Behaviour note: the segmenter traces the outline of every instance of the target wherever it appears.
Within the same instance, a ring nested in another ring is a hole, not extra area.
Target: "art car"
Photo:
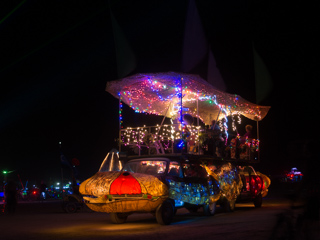
[[[85,201],[88,207],[95,211],[110,213],[111,219],[114,223],[122,223],[126,221],[129,214],[140,212],[148,212],[155,214],[158,224],[170,224],[176,210],[181,207],[185,207],[191,211],[203,206],[205,215],[214,215],[217,201],[220,197],[221,193],[218,182],[197,162],[190,161],[186,158],[181,156],[161,156],[157,157],[141,157],[130,160],[126,163],[121,171],[100,171],[80,185],[80,191],[84,196]]]
[[[268,192],[268,189],[271,183],[271,181],[269,177],[264,174],[255,171],[253,167],[249,165],[245,165],[243,166],[239,166],[237,167],[242,183],[242,187],[238,196],[237,197],[236,201],[231,203],[230,210],[234,209],[235,205],[234,207],[235,202],[253,202],[254,206],[257,207],[261,207],[262,205],[262,199],[267,196]]]
[[[255,171],[249,164],[260,162],[259,123],[266,115],[271,107],[257,105],[246,100],[235,94],[230,94],[217,90],[207,82],[197,75],[171,72],[166,73],[138,74],[107,83],[106,90],[119,100],[119,127],[118,150],[128,156],[120,160],[125,160],[126,165],[112,163],[106,168],[104,163],[96,174],[82,183],[79,189],[88,207],[95,211],[110,213],[111,219],[114,223],[124,223],[130,214],[140,212],[149,212],[155,215],[159,224],[170,224],[176,209],[184,207],[191,211],[195,211],[202,207],[206,215],[214,215],[217,203],[227,211],[234,211],[236,201],[252,201],[256,207],[261,206],[263,197],[267,194],[270,181],[268,177]],[[151,114],[160,116],[151,126],[136,126],[123,128],[123,102],[137,113]],[[256,132],[251,124],[246,125],[242,134],[237,128],[241,123],[241,115],[256,123]],[[118,151],[113,151],[111,156],[116,156]]]
[[[253,167],[242,161],[234,161],[228,162],[222,161],[218,161],[213,158],[215,163],[210,163],[205,166],[204,167],[210,176],[213,176],[219,185],[220,193],[220,197],[217,201],[217,204],[221,206],[225,212],[231,212],[235,210],[235,206],[237,202],[252,202],[255,207],[262,207],[262,198],[267,196],[268,192],[268,187],[270,186],[271,182],[270,178],[263,174],[255,171]],[[198,159],[201,161],[201,158]]]

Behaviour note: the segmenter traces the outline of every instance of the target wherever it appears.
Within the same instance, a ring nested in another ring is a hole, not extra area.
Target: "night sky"
[[[1,81],[0,108],[0,170],[15,170],[12,175],[19,174],[23,181],[34,179],[36,181],[60,178],[60,151],[58,142],[62,141],[62,151],[68,159],[76,158],[80,160],[79,178],[83,180],[96,172],[105,156],[116,144],[114,140],[118,133],[118,100],[105,91],[106,82],[120,78],[117,71],[115,36],[112,26],[111,12],[118,23],[135,57],[135,67],[130,74],[154,72],[181,71],[182,48],[188,1],[115,1],[51,1],[8,0],[0,2],[0,77]],[[223,1],[203,0],[196,3],[207,40],[210,45],[218,67],[227,87],[227,92],[235,93],[252,102],[256,102],[253,54],[253,44],[268,68],[273,82],[272,92],[258,104],[271,106],[270,114],[259,124],[262,152],[262,162],[259,171],[266,171],[290,167],[294,164],[303,166],[304,157],[303,144],[317,135],[316,107],[319,103],[315,83],[319,81],[319,43],[316,37],[319,33],[319,6],[305,6],[300,3],[280,3],[276,1],[245,1],[239,0]],[[207,68],[206,58],[189,72],[206,78]],[[128,118],[135,120],[142,117],[133,117],[132,111],[125,106],[124,127]]]

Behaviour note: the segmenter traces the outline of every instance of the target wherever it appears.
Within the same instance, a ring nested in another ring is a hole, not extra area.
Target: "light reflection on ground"
[[[44,239],[48,240],[65,239],[78,239],[76,240],[93,239],[97,240],[104,239],[151,239],[155,240],[159,239],[163,240],[180,239],[193,239],[206,234],[218,236],[228,234],[232,239],[239,234],[247,236],[249,233],[248,239],[252,239],[252,234],[257,234],[256,238],[260,240],[267,236],[272,228],[276,219],[276,214],[280,212],[288,206],[288,202],[279,200],[275,201],[267,199],[261,208],[256,209],[252,203],[242,203],[236,204],[235,212],[226,214],[220,206],[217,206],[217,212],[215,216],[209,217],[204,216],[202,209],[195,213],[191,213],[186,209],[183,208],[178,210],[171,225],[165,226],[159,225],[156,220],[155,216],[149,214],[133,214],[129,216],[126,223],[122,224],[112,224],[109,214],[92,212],[80,211],[74,214],[69,214],[63,213],[58,205],[50,210],[50,204],[44,205],[32,205],[28,204],[24,205],[27,212],[18,214],[10,217],[4,216],[0,216],[0,221],[5,219],[0,226],[1,239],[20,239],[27,236],[35,236],[34,239]],[[30,214],[38,209],[38,214]],[[248,229],[252,230],[246,233]],[[176,234],[178,232],[183,235]]]
[[[123,233],[123,231],[133,230],[137,231],[144,230],[151,230],[154,228],[159,228],[160,226],[156,223],[151,224],[145,223],[124,223],[126,224],[116,225],[116,224],[98,227],[97,230],[104,231],[118,231],[122,233]]]
[[[57,226],[54,228],[49,227],[43,228],[38,232],[41,234],[50,234],[55,235],[76,233],[76,235],[81,236],[88,236],[93,234],[96,235],[103,235],[107,236],[109,235],[113,236],[120,235],[124,236],[125,235],[129,235],[137,233],[144,233],[149,232],[164,226],[159,225],[156,221],[149,216],[145,218],[141,218],[141,214],[132,215],[132,218],[129,217],[127,222],[123,224],[113,224],[110,220],[102,221],[98,220],[93,222],[91,218],[91,223],[86,223],[84,222],[80,223],[76,222],[72,222],[68,223],[68,226]]]
[[[87,240],[114,239],[119,240],[152,239],[154,240],[205,239],[210,235],[210,239],[221,239],[226,240],[233,239],[267,239],[275,223],[277,214],[289,206],[288,201],[278,200],[266,199],[265,203],[258,209],[254,207],[253,203],[237,203],[234,213],[226,213],[218,204],[215,216],[209,217],[204,216],[201,208],[195,213],[191,213],[185,208],[179,209],[174,217],[171,225],[163,226],[158,224],[155,217],[149,213],[133,214],[129,216],[126,223],[122,224],[113,224],[110,218],[110,214],[87,211],[83,210],[73,214],[67,214],[62,211],[59,203],[25,204],[20,206],[15,216],[10,216],[0,215],[0,229],[1,235],[0,239],[17,239],[54,240],[58,239],[63,240]]]

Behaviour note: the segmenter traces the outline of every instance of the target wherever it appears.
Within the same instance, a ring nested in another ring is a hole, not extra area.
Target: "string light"
[[[238,117],[238,124],[241,124],[241,116],[240,112],[237,113]]]
[[[232,129],[234,132],[238,130],[237,129],[235,123],[234,115],[231,115],[232,121]]]
[[[170,118],[177,118],[179,115],[179,108],[183,105],[189,106],[185,113],[191,114],[193,116],[198,115],[207,125],[211,122],[210,112],[215,111],[218,107],[225,109],[228,116],[235,112],[240,113],[253,120],[261,120],[267,113],[270,107],[259,106],[249,102],[235,94],[228,94],[217,90],[208,85],[197,75],[170,72],[167,73],[137,74],[108,84],[107,91],[115,95],[121,88],[121,95],[123,95],[123,101],[136,112],[160,115],[165,115]],[[196,102],[200,104],[201,113],[197,113],[195,105]],[[181,79],[184,79],[182,85],[181,84]],[[169,111],[166,111],[171,104]],[[180,102],[182,97],[183,103]],[[217,108],[211,108],[215,106]]]
[[[121,130],[121,140],[125,146],[130,145],[144,146],[149,145],[155,141],[160,141],[164,145],[166,150],[167,150],[175,139],[180,139],[181,137],[181,128],[175,132],[175,123],[170,125],[163,125],[159,134],[157,134],[160,125],[148,127],[141,127],[133,128],[129,127]],[[197,143],[199,141],[198,130],[201,126],[192,126],[188,125],[184,126],[189,130],[190,134],[191,135],[186,137],[189,138]],[[152,136],[152,141],[150,140],[150,136]],[[182,131],[185,131],[185,128],[183,128]],[[183,134],[187,135],[186,133]]]
[[[257,121],[261,119],[261,109],[263,112],[263,118],[266,113],[264,108],[246,101],[236,94],[228,94],[213,90],[200,82],[191,78],[186,78],[187,80],[182,82],[182,77],[176,75],[163,77],[153,73],[153,76],[145,75],[137,79],[130,79],[121,85],[121,94],[119,91],[119,116],[120,136],[121,142],[127,145],[134,145],[140,147],[146,145],[145,139],[149,139],[149,144],[159,140],[166,150],[173,146],[174,140],[187,138],[195,142],[195,146],[199,141],[199,127],[190,126],[184,126],[179,123],[163,126],[159,130],[159,126],[138,128],[135,129],[131,128],[123,129],[123,116],[122,114],[123,102],[127,104],[137,113],[143,113],[161,115],[174,119],[181,117],[181,113],[188,114],[195,116],[207,124],[212,120],[212,116],[208,117],[208,112],[214,112],[213,118],[217,117],[217,119],[226,144],[228,139],[228,115],[232,120],[232,130],[237,132],[237,125],[241,123],[241,114],[252,119],[253,115]],[[247,145],[251,144],[250,147],[259,149],[259,139],[255,142],[247,142]],[[217,109],[221,111],[216,117]],[[189,129],[187,133],[186,127]]]
[[[120,92],[118,93],[119,99],[119,125],[121,130],[123,128],[122,123],[123,125],[123,117],[122,112],[123,110],[122,97],[120,93]]]

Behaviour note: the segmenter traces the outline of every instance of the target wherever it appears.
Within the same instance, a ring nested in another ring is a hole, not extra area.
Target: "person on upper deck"
[[[250,125],[247,125],[245,126],[246,132],[244,135],[245,139],[246,137],[251,138],[253,137],[252,134],[252,128],[254,128]]]
[[[210,129],[214,131],[215,133],[220,134],[221,130],[218,123],[217,124],[216,120],[212,120],[212,123]]]
[[[241,139],[242,144],[243,143],[245,142],[247,138],[250,139],[252,139],[253,138],[252,131],[253,128],[252,125],[246,125],[245,128],[246,132]]]
[[[214,143],[214,154],[220,157],[222,153],[222,148],[225,141],[224,137],[224,131],[222,131],[219,125],[216,121],[217,120],[212,120],[212,124],[210,128],[210,129]]]

